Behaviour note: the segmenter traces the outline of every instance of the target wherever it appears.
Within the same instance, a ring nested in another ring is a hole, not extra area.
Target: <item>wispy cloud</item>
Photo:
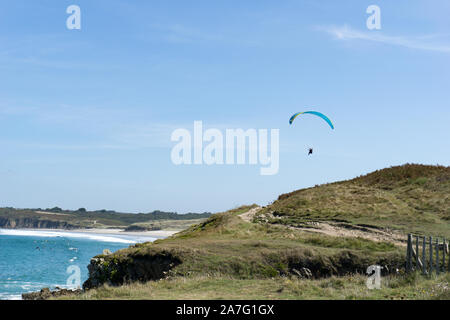
[[[450,53],[450,41],[446,42],[442,42],[442,38],[449,38],[449,35],[425,35],[409,37],[405,36],[393,36],[384,34],[379,31],[362,31],[356,30],[348,26],[323,26],[318,28],[319,30],[327,32],[339,40],[347,41],[356,40],[361,40],[381,43],[414,49],[439,52]]]

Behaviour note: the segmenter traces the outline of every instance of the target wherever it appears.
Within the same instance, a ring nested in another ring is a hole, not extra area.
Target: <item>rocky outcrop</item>
[[[97,287],[103,284],[114,285],[121,285],[128,282],[139,281],[143,282],[165,278],[168,272],[173,268],[181,263],[181,259],[165,249],[160,251],[143,254],[132,254],[124,256],[120,256],[113,254],[97,256],[91,259],[89,266],[88,264],[89,277],[83,285],[83,289],[89,289]]]
[[[332,276],[342,276],[350,274],[365,274],[369,265],[378,265],[382,266],[382,272],[384,275],[395,271],[395,270],[404,268],[404,258],[401,254],[395,253],[385,254],[379,257],[370,257],[360,253],[357,254],[348,250],[344,250],[334,255],[330,256],[298,257],[293,255],[288,258],[289,274],[291,274],[303,278],[320,278]]]
[[[57,297],[67,295],[73,295],[82,293],[82,290],[80,289],[71,290],[67,289],[62,289],[57,287],[55,291],[52,291],[48,288],[44,288],[41,290],[37,292],[26,293],[22,294],[22,299],[25,300],[45,300],[53,297]]]
[[[27,228],[42,229],[75,229],[79,227],[64,221],[57,221],[44,219],[28,218],[15,218],[17,219],[0,217],[0,228],[9,229]]]

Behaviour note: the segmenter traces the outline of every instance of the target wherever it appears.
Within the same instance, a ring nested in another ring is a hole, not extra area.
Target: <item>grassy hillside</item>
[[[420,234],[450,237],[450,167],[407,164],[407,165],[380,170],[351,180],[327,184],[297,191],[281,195],[274,203],[260,211],[257,218],[275,224],[281,224],[296,227],[314,227],[315,222],[328,221],[343,226],[347,224],[363,227],[386,228],[405,233],[410,232]]]
[[[257,281],[280,277],[309,278],[321,278],[331,276],[341,276],[365,272],[368,265],[377,264],[388,266],[392,271],[403,266],[404,250],[388,242],[377,242],[360,238],[340,238],[309,233],[299,230],[290,230],[284,226],[247,222],[239,216],[253,207],[243,207],[214,215],[201,224],[192,227],[169,238],[151,243],[138,244],[111,254],[97,256],[90,262],[90,277],[84,286],[87,290],[104,284],[121,285],[128,282],[178,278],[203,277],[214,279],[232,278],[238,280],[253,280]],[[303,273],[304,268],[310,270],[311,274]]]
[[[407,232],[416,231],[449,237],[449,167],[406,165],[382,170],[355,179],[297,191],[284,195],[268,207],[246,206],[213,215],[206,220],[166,239],[135,245],[108,255],[100,255],[92,259],[89,269],[90,277],[84,285],[86,291],[80,298],[131,298],[135,299],[198,298],[225,298],[244,299],[250,297],[255,299],[290,298],[354,298],[422,298],[440,297],[448,300],[448,275],[427,280],[417,276],[402,276],[405,256],[404,240]],[[383,265],[383,275],[387,281],[382,291],[370,291],[366,288],[363,275],[370,264]]]

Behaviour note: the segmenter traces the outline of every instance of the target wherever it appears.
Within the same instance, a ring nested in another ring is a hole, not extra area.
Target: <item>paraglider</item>
[[[334,129],[334,126],[330,119],[328,117],[321,113],[316,111],[304,111],[306,112],[302,112],[296,113],[291,117],[289,121],[289,122],[291,126],[294,120],[295,120],[297,116],[304,114],[312,114],[317,116],[321,118],[326,121],[331,128],[332,129]]]
[[[312,114],[317,116],[321,118],[326,121],[331,128],[332,129],[334,129],[334,126],[330,119],[328,117],[321,113],[316,111],[307,111],[303,112],[299,112],[294,114],[289,120],[289,124],[292,125],[293,121],[300,115],[305,114]],[[308,151],[308,156],[313,154],[313,148],[309,148]]]

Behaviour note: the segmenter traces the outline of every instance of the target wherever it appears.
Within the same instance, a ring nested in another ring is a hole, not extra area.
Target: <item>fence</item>
[[[421,270],[423,275],[430,275],[434,272],[437,275],[442,272],[450,272],[450,257],[448,263],[446,257],[450,256],[449,251],[449,246],[444,237],[441,244],[438,238],[428,237],[408,234],[406,261],[406,271],[409,272]]]

